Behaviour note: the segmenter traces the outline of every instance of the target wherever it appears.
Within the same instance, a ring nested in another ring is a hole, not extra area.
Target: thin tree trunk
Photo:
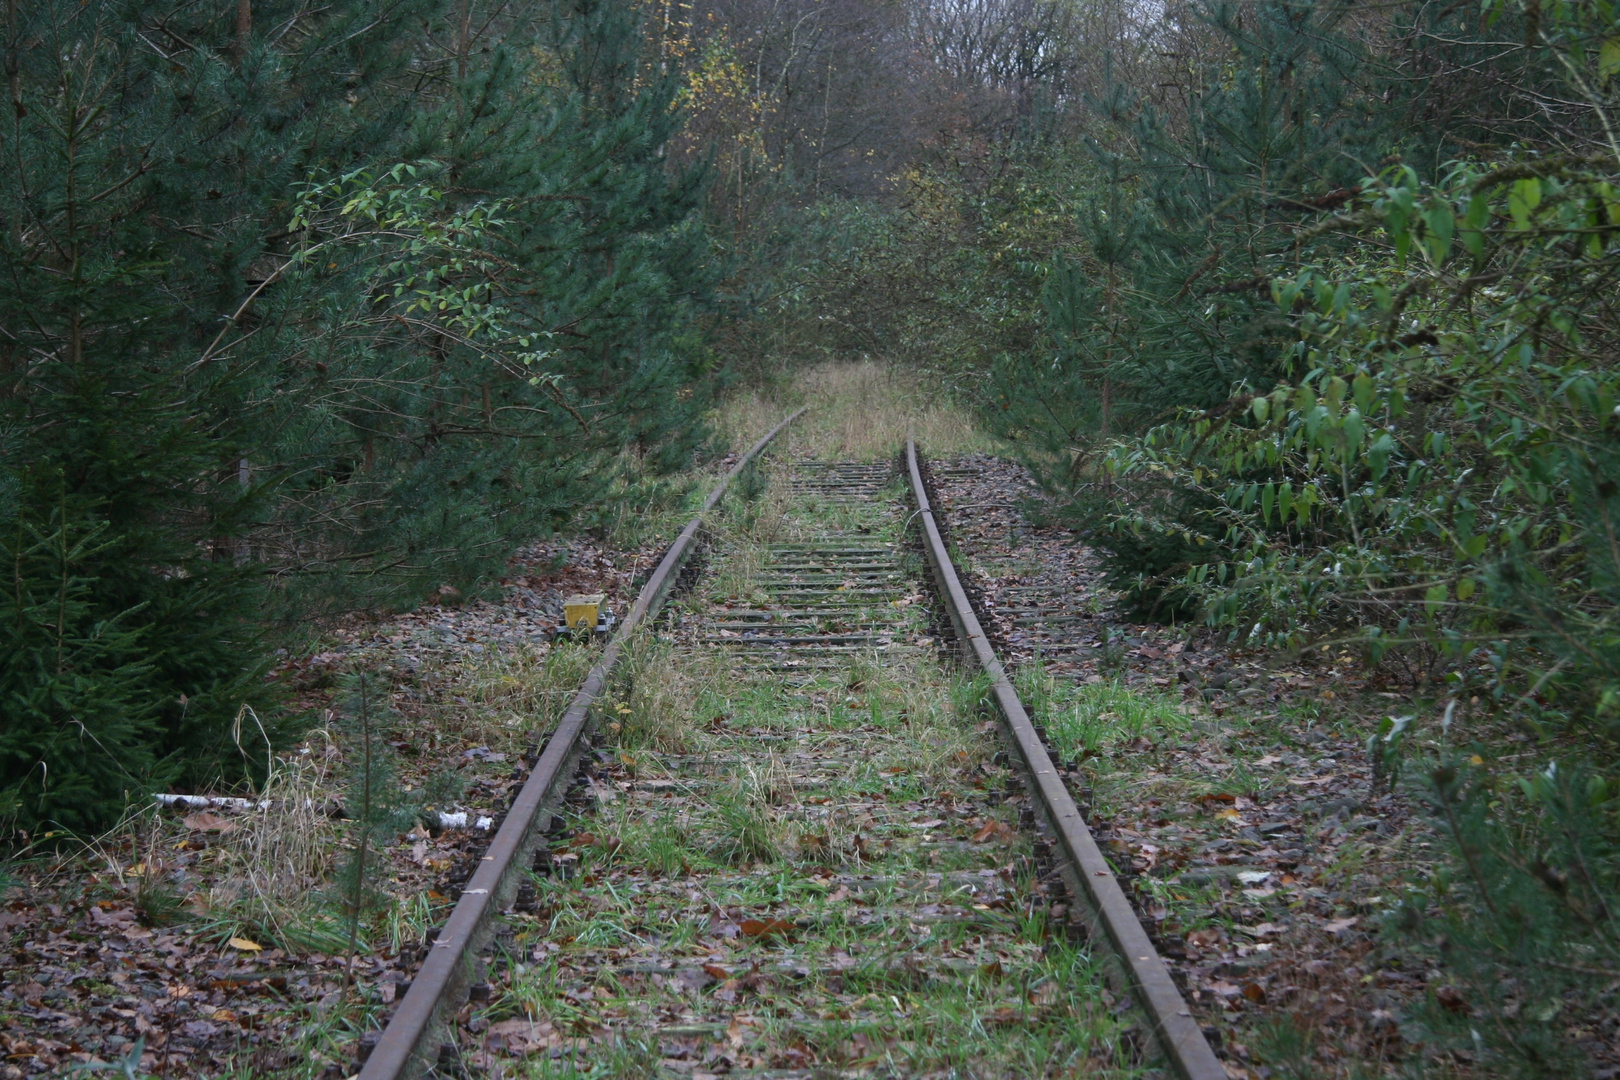
[[[245,59],[251,44],[253,18],[252,0],[238,0],[236,9],[235,30],[235,55],[239,63]]]

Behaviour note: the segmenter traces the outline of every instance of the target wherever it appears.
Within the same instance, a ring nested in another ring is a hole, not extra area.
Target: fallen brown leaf
[[[795,928],[793,923],[780,919],[772,918],[767,920],[748,919],[741,922],[739,926],[741,933],[745,936],[758,939],[773,936],[789,936]]]
[[[221,816],[209,811],[200,811],[188,815],[182,819],[183,824],[194,831],[215,832],[223,834],[236,830],[236,824]]]
[[[1460,991],[1450,985],[1443,985],[1435,990],[1435,999],[1449,1012],[1460,1015],[1464,1015],[1472,1012],[1472,1007]]]
[[[975,843],[983,843],[993,841],[1004,843],[1013,843],[1017,837],[1016,831],[1006,823],[998,819],[989,819],[970,839]]]

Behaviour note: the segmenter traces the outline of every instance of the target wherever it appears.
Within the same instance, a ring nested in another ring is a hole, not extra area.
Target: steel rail
[[[429,950],[428,954],[359,1072],[357,1080],[414,1080],[438,1062],[440,1034],[466,995],[478,953],[493,935],[496,916],[510,905],[555,805],[573,776],[589,725],[589,710],[604,687],[629,638],[642,623],[655,616],[675,585],[679,572],[697,547],[697,535],[705,517],[718,505],[729,485],[781,431],[807,410],[800,407],[752,446],[709,494],[698,513],[672,543],[564,713]]]
[[[975,614],[953,564],[925,490],[914,440],[907,438],[907,461],[928,563],[965,653],[991,678],[993,694],[1010,739],[1021,758],[1040,809],[1063,851],[1074,899],[1088,910],[1093,941],[1100,931],[1112,947],[1122,978],[1151,1023],[1155,1042],[1182,1080],[1227,1080],[1227,1072],[1207,1042],[1063,782]]]

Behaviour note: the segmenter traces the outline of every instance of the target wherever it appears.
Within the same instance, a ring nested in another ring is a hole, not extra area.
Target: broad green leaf
[[[1315,285],[1315,300],[1318,310],[1325,314],[1331,314],[1333,309],[1334,289],[1328,281],[1317,281]]]
[[[1443,263],[1450,249],[1454,233],[1455,220],[1451,206],[1443,200],[1439,200],[1427,211],[1426,218],[1428,229],[1427,247],[1431,258],[1437,266]]]
[[[1358,452],[1364,432],[1365,426],[1361,414],[1356,410],[1352,408],[1344,418],[1343,429],[1345,438],[1346,454],[1352,456]]]
[[[1456,588],[1456,592],[1457,598],[1461,601],[1467,601],[1473,596],[1478,586],[1474,578],[1464,578],[1458,581]]]
[[[1389,458],[1393,448],[1393,441],[1388,433],[1382,433],[1374,440],[1367,453],[1368,464],[1374,483],[1380,483],[1387,473]]]
[[[1374,387],[1374,382],[1370,375],[1364,372],[1356,375],[1352,382],[1353,396],[1358,409],[1363,413],[1371,412]]]
[[[1508,203],[1509,211],[1513,219],[1515,229],[1523,231],[1529,228],[1529,222],[1530,208],[1518,192],[1510,192]]]
[[[1532,177],[1515,181],[1509,193],[1509,210],[1514,220],[1515,228],[1522,231],[1529,228],[1531,214],[1541,203],[1541,181],[1537,178]]]
[[[1605,81],[1620,71],[1620,35],[1606,39],[1599,48],[1598,68],[1600,76]]]
[[[1260,423],[1265,423],[1268,417],[1270,409],[1270,402],[1268,398],[1264,397],[1256,397],[1251,404],[1251,409],[1256,421]]]
[[[1328,380],[1324,396],[1326,404],[1330,413],[1336,414],[1341,407],[1349,388],[1347,382],[1341,377],[1335,375]]]
[[[1406,212],[1398,207],[1392,206],[1387,210],[1385,225],[1391,237],[1398,241],[1402,237],[1408,234],[1408,216]]]

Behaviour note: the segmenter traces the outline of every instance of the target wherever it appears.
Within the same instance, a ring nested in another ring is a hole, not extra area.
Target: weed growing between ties
[[[1132,1043],[1088,954],[1048,927],[1045,906],[1031,895],[1028,849],[999,811],[1006,774],[988,763],[990,744],[955,704],[978,700],[962,684],[943,678],[925,661],[892,665],[861,658],[792,690],[773,677],[717,676],[709,659],[665,654],[642,673],[676,674],[694,692],[681,754],[660,753],[639,737],[634,705],[621,724],[608,785],[597,783],[594,812],[576,818],[570,836],[552,850],[553,873],[535,877],[536,914],[520,928],[475,1061],[505,1069],[513,1052],[548,1051],[554,1058],[527,1076],[591,1075],[584,1061],[633,1064],[652,1046],[667,1058],[743,1068],[889,1067],[908,1075],[951,1073],[992,1077],[1128,1074]]]
[[[751,502],[744,492],[714,531],[713,569],[663,625],[668,640],[640,645],[602,712],[607,738],[533,887],[533,901],[493,978],[492,1000],[470,1025],[465,1059],[482,1070],[557,1076],[666,1067],[707,1071],[805,1069],[999,1077],[1133,1074],[1139,1046],[1089,956],[1056,926],[1027,841],[1018,833],[1019,801],[981,717],[984,680],[946,677],[934,664],[913,569],[895,574],[891,594],[851,603],[834,600],[843,583],[796,575],[817,543],[879,550],[898,541],[902,517],[882,497],[854,508],[811,493],[758,508],[788,486],[777,482]],[[813,650],[782,653],[727,645],[761,620],[832,638]],[[775,590],[804,594],[816,597],[793,609]],[[859,645],[870,627],[880,627],[883,644]]]

